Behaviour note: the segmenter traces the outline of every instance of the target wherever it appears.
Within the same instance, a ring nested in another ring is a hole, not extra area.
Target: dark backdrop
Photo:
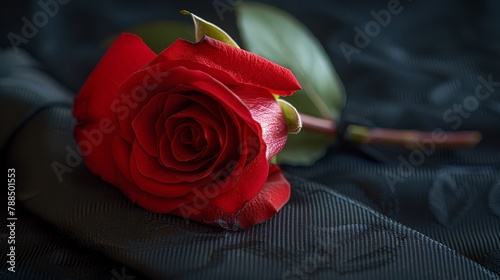
[[[168,19],[190,22],[178,10],[187,9],[220,26],[236,37],[234,13],[228,9],[220,19],[213,4],[237,5],[238,1],[81,1],[73,0],[59,6],[59,11],[24,44],[21,51],[13,52],[8,34],[12,32],[22,36],[23,16],[32,22],[34,14],[42,9],[38,1],[12,1],[2,4],[0,38],[3,49],[0,53],[0,138],[3,168],[17,168],[16,274],[7,271],[8,246],[1,246],[1,276],[10,279],[127,279],[137,278],[176,279],[357,279],[412,279],[495,279],[500,272],[500,2],[493,0],[400,1],[401,10],[365,44],[356,44],[356,27],[363,29],[375,19],[371,11],[378,12],[394,1],[267,1],[289,12],[300,20],[317,36],[329,55],[346,88],[347,104],[341,118],[341,128],[350,123],[381,127],[431,131],[437,128],[450,131],[480,130],[484,138],[475,149],[443,150],[433,149],[421,158],[411,151],[394,147],[352,145],[343,141],[333,144],[324,158],[311,167],[283,166],[293,188],[291,200],[274,219],[246,231],[233,233],[193,223],[186,224],[181,218],[153,214],[131,205],[120,192],[97,179],[80,163],[59,182],[51,167],[53,161],[67,162],[68,148],[75,147],[72,135],[71,101],[105,50],[101,42],[110,35],[144,22]],[[347,59],[341,46],[358,47]],[[0,240],[7,243],[9,231],[2,226]],[[477,99],[476,90],[481,84],[484,97],[483,101]]]

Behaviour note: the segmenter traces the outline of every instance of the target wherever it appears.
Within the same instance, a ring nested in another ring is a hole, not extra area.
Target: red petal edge
[[[114,137],[118,131],[112,106],[113,101],[117,99],[117,87],[134,72],[138,70],[152,60],[156,55],[140,38],[134,35],[124,33],[118,37],[110,47],[89,77],[74,101],[73,114],[77,121],[77,125],[74,130],[74,135],[77,143],[84,155],[84,160],[87,166],[92,172],[108,182],[116,185],[116,165],[112,153],[112,145]]]
[[[288,201],[290,197],[291,188],[289,183],[281,171],[280,166],[270,163],[267,181],[259,194],[250,201],[238,212],[234,214],[223,213],[220,209],[208,206],[203,212],[201,217],[190,217],[191,219],[200,221],[206,224],[234,231],[245,229],[264,222],[274,216]],[[178,208],[175,214],[182,217],[181,213]]]
[[[90,75],[75,99],[73,114],[79,123],[90,121],[98,121],[105,117],[114,119],[114,114],[111,107],[112,102],[118,97],[117,90],[120,84],[124,82],[130,75],[144,66],[157,56],[140,38],[134,34],[122,33],[110,47]]]

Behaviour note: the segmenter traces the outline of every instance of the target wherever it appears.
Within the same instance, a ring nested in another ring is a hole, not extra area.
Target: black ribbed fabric
[[[176,12],[186,8],[234,33],[234,13],[226,11],[222,22],[213,8],[216,2],[192,1],[186,3],[147,0],[139,2],[105,1],[68,2],[26,46],[28,52],[0,51],[0,138],[3,170],[16,167],[17,208],[16,237],[16,274],[7,271],[7,227],[0,228],[1,279],[157,279],[499,279],[500,269],[500,152],[498,126],[500,122],[500,86],[493,86],[491,95],[465,117],[451,121],[442,114],[473,95],[482,79],[500,82],[500,5],[495,1],[399,1],[403,8],[360,52],[352,54],[349,63],[339,46],[343,42],[354,45],[355,27],[363,28],[374,19],[370,12],[387,8],[388,1],[360,1],[348,4],[343,1],[271,1],[303,21],[322,42],[345,84],[348,101],[339,127],[352,123],[381,127],[426,130],[481,130],[484,138],[476,149],[446,150],[436,149],[420,158],[415,152],[393,147],[353,145],[342,141],[333,144],[324,158],[310,167],[282,166],[293,188],[290,202],[271,220],[245,231],[230,232],[170,216],[151,213],[133,205],[116,189],[92,175],[73,153],[76,149],[72,133],[71,102],[79,88],[104,51],[100,43],[112,33],[140,23],[164,18],[186,20]],[[36,1],[23,1],[4,18],[3,33],[20,32],[22,15],[28,17],[40,9]],[[73,165],[60,182],[52,167],[54,162]],[[2,45],[8,46],[7,36],[2,36]],[[0,196],[6,202],[6,190]]]

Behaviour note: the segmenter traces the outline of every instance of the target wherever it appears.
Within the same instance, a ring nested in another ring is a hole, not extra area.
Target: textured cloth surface
[[[231,34],[236,34],[233,12],[229,9],[219,17],[216,8],[222,1],[171,2],[161,1],[93,1],[72,1],[59,5],[59,11],[22,46],[26,51],[13,52],[7,33],[22,34],[23,16],[29,20],[42,9],[37,1],[20,1],[2,10],[1,43],[6,49],[0,52],[0,137],[2,169],[16,168],[17,209],[16,236],[16,273],[9,272],[5,260],[9,246],[1,246],[0,279],[193,279],[498,279],[500,274],[500,26],[500,5],[498,1],[399,1],[399,11],[373,29],[378,16],[394,1],[358,1],[348,4],[343,1],[269,1],[293,14],[316,35],[329,54],[345,86],[348,100],[342,116],[340,127],[353,123],[369,126],[430,131],[440,129],[447,131],[480,130],[484,138],[475,149],[443,150],[428,146],[419,152],[394,147],[351,144],[341,141],[332,145],[324,159],[309,167],[283,166],[285,174],[292,184],[292,199],[273,219],[246,231],[229,232],[170,216],[151,213],[131,204],[120,191],[103,182],[88,171],[77,154],[72,132],[75,123],[71,116],[72,99],[105,50],[102,43],[110,35],[141,23],[162,19],[187,20],[177,10],[187,9],[221,26]],[[66,165],[67,172],[58,177],[53,170],[55,164]],[[8,229],[2,226],[0,233],[2,244],[7,241]],[[371,35],[364,41],[357,36],[358,28]],[[241,1],[229,1],[227,8]],[[0,196],[6,202],[6,190]]]

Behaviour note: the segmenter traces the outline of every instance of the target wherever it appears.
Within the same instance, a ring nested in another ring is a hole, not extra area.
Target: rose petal
[[[178,145],[182,145],[178,140],[177,130],[187,129],[189,127],[195,131],[194,134],[202,136],[204,133],[203,129],[199,123],[189,123],[185,122],[179,124],[174,130],[171,137],[167,134],[159,141],[159,159],[162,165],[177,171],[179,175],[184,174],[183,176],[187,176],[189,181],[196,176],[192,173],[198,170],[204,170],[209,171],[213,170],[215,162],[214,159],[217,153],[211,156],[200,158],[202,153],[203,152],[198,152],[195,156],[198,160],[188,161],[182,161],[177,158],[176,153],[179,154],[184,148]],[[176,123],[170,119],[172,123]]]
[[[117,88],[118,96],[118,103],[113,107],[120,126],[120,135],[130,143],[134,141],[136,137],[132,123],[137,116],[142,110],[145,105],[149,103],[151,99],[163,91],[176,89],[178,87],[182,88],[182,85],[171,84],[171,85],[167,87],[162,85],[161,81],[168,75],[168,69],[160,69],[158,66],[143,68],[130,76]]]
[[[151,91],[150,94],[153,95],[159,92],[172,90],[172,92],[180,91],[179,84],[183,85],[182,90],[200,92],[213,99],[219,104],[225,104],[225,107],[235,112],[244,120],[248,120],[249,124],[253,123],[250,113],[242,101],[226,86],[206,73],[195,70],[190,70],[184,67],[177,67],[171,68],[172,63],[166,62],[154,66],[156,72],[163,73],[163,79],[161,84],[155,91]],[[144,75],[148,75],[149,71],[153,71],[148,68],[144,68],[132,74],[120,87],[118,91],[122,91],[124,95],[129,95],[127,88],[134,87],[137,83],[142,81]],[[177,90],[173,91],[174,87]],[[170,105],[169,108],[173,109]]]
[[[233,78],[237,83],[257,85],[268,89],[276,94],[286,96],[290,95],[295,91],[301,88],[298,82],[290,70],[252,53],[229,45],[209,37],[205,37],[199,43],[193,43],[180,39],[176,41],[156,57],[149,65],[174,60],[184,60],[193,61],[211,68],[223,71]]]
[[[127,180],[132,182],[134,181],[130,172],[130,158],[132,151],[132,145],[119,136],[116,136],[113,142],[112,148],[113,158],[116,163],[119,172],[115,172],[122,174]],[[118,183],[117,186],[121,186]],[[115,176],[118,177],[118,175]]]
[[[254,121],[250,112],[247,107],[238,96],[237,96],[227,87],[207,74],[199,71],[189,70],[183,67],[179,67],[169,68],[173,63],[168,62],[155,65],[155,71],[159,73],[164,73],[163,80],[161,85],[158,90],[160,91],[173,88],[180,84],[185,85],[183,90],[187,91],[191,90],[205,95],[220,104],[224,104],[225,111],[230,116],[229,120],[223,120],[227,123],[230,123],[236,129],[233,131],[241,131],[242,127],[251,128],[257,137],[261,137],[261,126]],[[144,73],[148,73],[148,69],[143,69],[133,74],[127,81],[125,81],[120,88],[133,87],[133,82],[142,81],[142,77]],[[225,134],[226,139],[222,142],[229,147],[221,147],[221,151],[230,152],[236,150],[232,148],[227,148],[232,146],[237,148],[239,144],[235,138],[229,138],[230,134]],[[227,156],[222,154],[220,160],[227,158]],[[235,122],[236,118],[240,121]]]
[[[158,94],[153,96],[137,115],[132,122],[132,127],[134,131],[136,138],[135,138],[141,145],[146,152],[153,156],[157,156],[158,145],[156,131],[156,123],[160,117],[162,113],[166,99],[167,101],[168,94]]]
[[[119,87],[118,91],[122,94],[121,98],[130,98],[130,94],[129,89],[134,87],[143,81],[144,75],[148,75],[151,72],[161,73],[161,85],[149,93],[151,95],[164,91],[172,90],[180,85],[184,85],[182,90],[186,91],[191,90],[201,92],[215,100],[217,103],[224,104],[226,109],[234,111],[239,118],[250,126],[255,123],[245,104],[226,86],[206,73],[195,70],[190,70],[184,67],[177,67],[171,68],[172,62],[157,64],[150,68],[146,67],[134,73]],[[120,126],[121,130],[132,130],[130,123],[137,114],[141,110],[133,107],[130,111],[130,119],[128,123],[126,120],[120,122]]]
[[[258,194],[252,199],[241,207],[239,211],[233,213],[224,211],[211,203],[200,211],[196,211],[195,207],[189,204],[183,205],[171,212],[176,215],[195,220],[208,224],[230,230],[236,230],[245,229],[268,220],[276,214],[288,201],[290,197],[290,184],[282,173],[280,168],[276,165],[270,163],[265,184]],[[185,214],[191,214],[188,216]]]
[[[196,129],[192,127],[187,127],[182,130],[172,141],[172,146],[173,154],[175,158],[178,162],[190,162],[196,161],[201,158],[202,160],[207,158],[204,157],[208,142],[213,143],[218,143],[218,140],[214,141],[214,138],[218,138],[218,134],[214,130],[213,128],[203,123],[198,123],[198,125],[201,125],[201,133]]]
[[[133,183],[120,174],[118,174],[117,179],[117,185],[124,194],[134,203],[149,211],[157,213],[168,213],[174,211],[182,205],[184,205],[190,200],[183,197],[173,198],[166,198],[158,196],[145,192],[140,189]]]
[[[262,131],[262,137],[267,145],[267,159],[269,160],[280,152],[286,143],[288,135],[286,121],[280,106],[272,94],[263,89],[257,87],[245,85],[239,85],[235,86],[230,86],[231,90],[237,94],[242,100],[250,111],[254,120],[261,125]]]
[[[268,163],[264,152],[260,152],[241,172],[235,171],[230,174],[232,181],[222,187],[223,190],[226,186],[230,186],[233,188],[231,192],[223,193],[211,200],[210,203],[223,211],[223,212],[233,214],[239,211],[247,202],[251,200],[260,192],[266,181],[268,173]]]
[[[179,134],[180,129],[185,127],[188,123],[177,125],[175,124],[184,121],[189,121],[189,126],[200,128],[195,130],[198,136],[197,139],[193,139],[191,145],[192,150],[197,147],[198,152],[188,158],[192,159],[197,155],[211,158],[217,155],[219,152],[224,140],[224,135],[228,134],[232,135],[238,131],[225,129],[221,123],[224,118],[221,114],[214,115],[210,109],[221,107],[212,100],[208,100],[202,96],[193,96],[189,97],[194,103],[171,117],[167,120],[166,124],[170,129],[168,134],[172,139],[172,143],[179,144],[183,142],[173,141],[181,136]],[[172,147],[175,158],[179,161],[184,161],[189,160],[180,153],[181,146],[173,145]],[[204,151],[198,150],[202,148],[200,145],[203,145]],[[185,159],[180,160],[181,157]]]
[[[243,207],[239,213],[231,219],[226,221],[226,224],[232,224],[234,229],[244,229],[263,222],[274,216],[288,201],[290,197],[290,184],[282,173],[280,168],[276,165],[270,163],[269,168],[269,172],[267,180],[264,186],[257,196],[255,197]]]
[[[81,144],[84,159],[86,164],[92,172],[111,183],[115,182],[115,164],[112,154],[112,145],[115,135],[118,131],[115,121],[112,103],[117,97],[116,89],[128,76],[142,67],[157,55],[149,49],[139,37],[129,34],[121,34],[108,50],[91,74],[80,91],[74,102],[73,114],[78,123],[74,130],[76,142]],[[88,153],[83,151],[90,146],[85,143],[91,143],[91,148]]]
[[[145,192],[159,196],[169,198],[183,196],[191,192],[193,187],[186,183],[178,180],[176,181],[175,173],[171,172],[168,172],[164,169],[159,169],[159,171],[155,171],[156,166],[145,159],[149,156],[144,152],[137,152],[136,149],[140,149],[140,145],[133,145],[133,152],[130,159],[130,170],[132,177],[138,188]],[[160,182],[148,176],[144,176],[144,173],[154,173],[157,172],[161,172],[162,179],[168,179],[165,177],[169,176],[170,183],[166,183]]]
[[[132,145],[132,152],[130,157],[134,156],[134,160],[137,166],[131,166],[127,167],[131,170],[133,169],[138,171],[136,172],[131,172],[133,179],[139,187],[142,187],[140,183],[141,177],[146,177],[162,183],[181,183],[182,181],[177,178],[178,171],[167,168],[161,165],[157,157],[152,156],[143,149],[141,145],[136,142]]]
[[[131,74],[138,70],[152,60],[156,55],[140,38],[132,34],[125,33],[120,35],[110,47],[91,74],[75,99],[73,114],[79,123],[83,123],[89,121],[98,121],[104,118],[114,119],[114,114],[112,110],[112,102],[118,97],[117,89],[121,83],[125,81]]]

